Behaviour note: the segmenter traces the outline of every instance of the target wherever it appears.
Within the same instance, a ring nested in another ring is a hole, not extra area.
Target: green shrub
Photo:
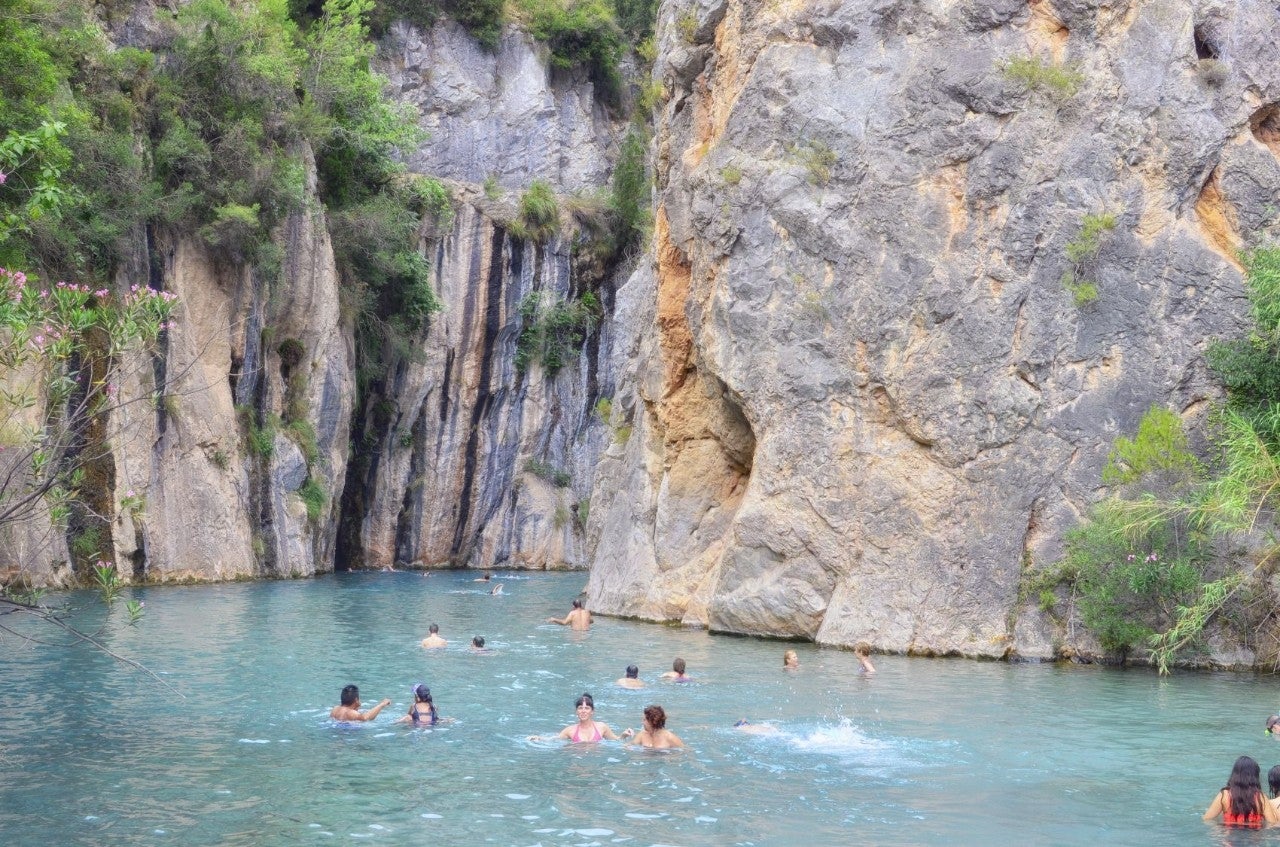
[[[88,559],[102,555],[103,551],[103,532],[100,526],[90,526],[75,535],[71,542],[71,552],[79,559]]]
[[[1057,64],[1039,57],[1024,56],[1010,59],[1003,66],[1002,70],[1004,77],[1030,91],[1039,93],[1059,102],[1067,100],[1074,96],[1085,79],[1084,75],[1077,67]]]
[[[1086,277],[1094,272],[1094,264],[1103,244],[1103,237],[1115,228],[1117,221],[1115,215],[1108,213],[1086,214],[1083,219],[1081,230],[1076,237],[1065,245],[1065,254],[1071,265],[1061,278],[1061,283],[1072,295],[1074,304],[1081,308],[1096,300],[1099,295],[1096,283]]]
[[[577,352],[584,339],[596,326],[601,316],[600,304],[594,294],[588,292],[575,301],[567,301],[533,292],[522,300],[520,310],[523,325],[517,344],[515,363],[518,371],[523,372],[535,362],[540,363],[548,376],[554,376]]]
[[[690,45],[694,43],[698,26],[698,18],[696,12],[687,9],[682,11],[677,15],[676,22],[676,30],[683,42]]]
[[[306,507],[308,518],[311,522],[318,522],[328,498],[322,486],[313,477],[309,476],[297,492]]]
[[[524,467],[525,471],[560,488],[568,487],[572,481],[568,473],[555,467],[549,463],[542,460],[531,458],[526,463]]]
[[[581,66],[586,68],[603,101],[615,106],[620,99],[622,82],[618,67],[623,48],[623,34],[615,21],[613,10],[604,0],[518,0],[526,16],[528,31],[534,38],[547,44],[552,68],[565,69]]]
[[[641,131],[633,127],[624,139],[614,171],[612,183],[611,206],[617,218],[616,233],[616,250],[620,252],[633,246],[641,240],[650,223],[650,183],[647,177],[645,162],[647,150],[647,139]]]
[[[616,21],[620,29],[625,33],[632,44],[640,45],[647,41],[652,45],[652,38],[657,15],[658,0],[613,0],[613,7]],[[647,59],[652,64],[653,57]]]
[[[544,242],[558,232],[560,227],[558,202],[550,185],[543,181],[535,180],[521,197],[519,205],[518,219],[512,226],[513,235],[538,242]]]
[[[804,167],[808,173],[808,180],[815,185],[825,185],[831,180],[832,170],[838,161],[837,154],[821,140],[810,140],[802,144],[794,145],[791,149],[792,154]]]

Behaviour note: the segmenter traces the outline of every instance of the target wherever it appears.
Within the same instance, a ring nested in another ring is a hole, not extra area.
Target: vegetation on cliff
[[[1246,338],[1214,345],[1208,358],[1227,386],[1228,401],[1216,412],[1211,432],[1213,461],[1207,469],[1192,454],[1180,415],[1158,406],[1146,413],[1135,437],[1117,439],[1102,479],[1117,492],[1095,506],[1088,521],[1067,535],[1067,555],[1062,563],[1033,580],[1043,608],[1050,611],[1058,604],[1052,586],[1066,584],[1074,611],[1107,651],[1121,655],[1144,648],[1162,672],[1187,651],[1201,646],[1207,624],[1214,620],[1254,649],[1260,660],[1280,664],[1275,615],[1263,577],[1273,573],[1280,548],[1272,533],[1276,506],[1280,504],[1280,248],[1254,249],[1244,257],[1254,330]]]

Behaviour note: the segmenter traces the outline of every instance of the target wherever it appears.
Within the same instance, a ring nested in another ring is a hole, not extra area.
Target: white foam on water
[[[843,720],[836,726],[820,726],[810,730],[787,736],[791,744],[799,750],[840,755],[854,755],[872,753],[881,753],[892,747],[885,742],[869,737],[847,720]]]
[[[663,813],[658,813],[650,814],[635,812],[630,812],[625,814],[625,817],[633,819],[640,819],[644,820],[651,819],[659,819],[665,816]]]
[[[601,828],[588,828],[582,829],[571,830],[568,832],[588,837],[605,837],[615,835],[614,831]]]
[[[419,816],[424,819],[430,819],[437,820],[444,819],[442,815],[431,813],[423,813]]]
[[[510,793],[505,795],[504,795],[507,799],[516,800],[521,800],[530,799],[531,795]]]
[[[371,824],[367,827],[374,830],[386,831],[384,830],[388,829],[385,826],[377,824]]]
[[[238,743],[253,744],[268,744],[272,742],[268,739],[256,739],[242,738],[238,739]]]

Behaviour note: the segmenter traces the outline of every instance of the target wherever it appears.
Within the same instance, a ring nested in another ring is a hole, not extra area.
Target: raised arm
[[[366,721],[374,720],[383,709],[391,703],[390,699],[384,699],[373,707],[365,712],[356,714],[355,720]]]

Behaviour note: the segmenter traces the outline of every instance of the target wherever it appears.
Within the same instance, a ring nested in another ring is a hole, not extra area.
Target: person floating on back
[[[625,676],[615,681],[618,686],[630,689],[637,689],[645,687],[645,683],[638,678],[638,668],[635,664],[627,666],[625,670]]]
[[[370,721],[376,718],[383,709],[392,702],[388,699],[384,699],[372,708],[365,712],[359,711],[361,703],[357,686],[353,684],[344,687],[340,693],[341,704],[331,710],[330,717],[335,720],[342,721]]]
[[[441,648],[447,646],[447,641],[439,636],[439,628],[438,624],[432,623],[429,627],[429,635],[421,641],[421,646],[426,649]]]
[[[1270,824],[1280,823],[1280,814],[1262,793],[1260,782],[1260,767],[1254,759],[1248,756],[1240,756],[1235,762],[1226,786],[1220,789],[1203,816],[1203,820],[1211,821],[1221,816],[1223,824],[1234,827],[1261,828],[1265,823]]]
[[[572,602],[572,609],[564,619],[548,618],[547,622],[562,625],[567,625],[576,631],[587,631],[592,621],[591,615],[579,599]]]
[[[685,674],[686,666],[686,661],[682,658],[678,657],[673,660],[672,670],[662,674],[661,678],[672,680],[676,682],[688,682],[693,678]]]

